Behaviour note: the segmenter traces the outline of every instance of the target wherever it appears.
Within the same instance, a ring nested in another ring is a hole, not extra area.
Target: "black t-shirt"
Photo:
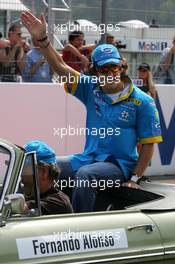
[[[3,82],[17,82],[17,74],[19,71],[18,65],[17,62],[20,51],[20,47],[16,49],[15,55],[14,57],[11,61],[8,66],[5,66],[1,61],[0,64],[0,81]],[[10,47],[8,47],[4,49],[7,56],[14,47],[8,48]]]
[[[71,204],[68,196],[61,191],[56,190],[55,188],[52,188],[40,196],[40,202],[42,215],[59,214],[73,213],[72,205]],[[35,201],[33,200],[29,200],[25,203],[27,203],[29,209],[35,208]]]

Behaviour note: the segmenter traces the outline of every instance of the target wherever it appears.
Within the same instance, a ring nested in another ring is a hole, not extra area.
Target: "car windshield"
[[[2,190],[3,192],[3,187],[5,182],[5,178],[7,174],[9,162],[10,160],[10,155],[9,151],[4,148],[5,147],[0,146],[0,198],[1,200]]]

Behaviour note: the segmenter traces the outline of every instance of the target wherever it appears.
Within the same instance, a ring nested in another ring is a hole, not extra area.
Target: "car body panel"
[[[108,259],[113,258],[128,260],[129,256],[133,258],[137,257],[138,259],[145,256],[153,254],[156,258],[161,259],[163,254],[163,249],[160,242],[160,236],[158,228],[156,228],[151,232],[147,232],[145,228],[137,228],[129,231],[128,228],[142,224],[146,226],[154,223],[145,214],[138,212],[129,212],[123,213],[122,211],[117,213],[107,213],[73,215],[48,217],[44,216],[33,219],[22,218],[18,220],[11,219],[6,222],[5,226],[0,228],[0,237],[1,251],[4,252],[4,257],[1,252],[1,260],[5,263],[6,256],[8,255],[8,263],[20,263],[18,254],[16,239],[26,238],[37,239],[48,236],[52,239],[54,235],[56,240],[60,234],[73,234],[82,232],[86,235],[89,231],[94,232],[94,236],[99,231],[111,232],[112,229],[115,237],[115,232],[122,228],[125,230],[127,238],[128,246],[122,249],[109,249],[104,246],[104,250],[98,247],[98,249],[93,248],[89,247],[86,244],[84,252],[79,252],[79,254],[71,253],[71,250],[67,251],[66,255],[62,252],[58,252],[57,256],[54,256],[50,251],[50,261],[44,256],[48,254],[45,254],[40,258],[36,255],[40,253],[40,248],[36,249],[37,253],[33,259],[27,258],[24,263],[31,263],[31,261],[43,261],[40,263],[52,263],[52,259],[58,263],[75,263],[78,261],[85,261],[102,258]],[[9,243],[7,249],[7,243],[2,244],[8,239]],[[27,250],[24,243],[24,250]],[[79,241],[82,237],[78,237]]]
[[[3,188],[3,194],[1,197],[2,208],[0,208],[0,263],[5,264],[15,264],[64,263],[62,264],[74,263],[78,264],[83,263],[150,263],[164,263],[168,264],[175,263],[175,258],[174,254],[175,246],[175,230],[173,229],[175,220],[175,211],[171,210],[161,210],[161,199],[164,200],[166,193],[158,200],[145,203],[137,206],[133,206],[124,210],[94,212],[90,213],[59,215],[40,216],[40,209],[37,217],[36,214],[30,215],[13,215],[10,205],[6,201],[7,195],[16,193],[19,187],[20,177],[25,161],[26,155],[23,149],[4,140],[0,139],[0,146],[6,146],[12,150],[13,158],[9,164],[12,167],[8,171]],[[169,205],[173,209],[173,189],[170,187],[172,201]],[[162,186],[157,185],[157,193],[162,194]],[[151,183],[145,183],[146,190],[150,189]],[[155,203],[158,203],[158,212],[155,208]],[[33,158],[35,153],[31,153]],[[165,203],[163,203],[163,208],[165,207]],[[36,167],[35,161],[33,166]],[[35,191],[38,192],[38,187]]]
[[[175,227],[173,219],[175,219],[175,212],[171,210],[170,211],[166,211],[162,214],[161,210],[160,212],[156,214],[152,213],[149,213],[149,217],[157,224],[161,236],[162,244],[164,247],[164,252],[166,256],[167,259],[172,258],[174,259],[175,257],[175,232],[174,234]]]

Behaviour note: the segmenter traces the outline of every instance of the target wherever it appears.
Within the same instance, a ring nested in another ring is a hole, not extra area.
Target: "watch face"
[[[137,183],[137,182],[139,179],[140,178],[136,175],[134,175],[131,177],[131,181],[132,181],[136,183]]]

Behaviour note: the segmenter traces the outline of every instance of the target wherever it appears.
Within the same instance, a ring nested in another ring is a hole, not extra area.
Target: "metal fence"
[[[0,31],[5,38],[7,35],[9,25],[13,23],[20,23],[20,13],[22,10],[29,9],[39,16],[42,12],[45,14],[48,25],[48,30],[50,39],[58,50],[61,50],[62,48],[68,40],[68,35],[70,28],[67,26],[76,20],[76,24],[79,23],[79,26],[85,34],[85,41],[87,44],[92,43],[98,43],[101,37],[100,27],[99,27],[101,19],[101,0],[95,1],[93,6],[88,6],[84,4],[84,1],[79,1],[79,5],[76,5],[77,1],[71,0],[0,0]],[[108,23],[114,29],[108,33],[113,34],[116,40],[118,40],[127,45],[126,49],[121,49],[121,54],[128,60],[130,74],[135,78],[137,74],[137,68],[140,63],[146,62],[152,66],[150,67],[154,70],[160,61],[160,56],[164,48],[171,45],[172,39],[174,35],[174,29],[172,27],[154,25],[150,28],[147,24],[142,28],[135,28],[137,25],[131,24],[125,28],[121,24],[114,21],[114,12],[122,14],[127,12],[130,19],[136,10],[131,8],[125,9],[113,7],[108,4]],[[142,20],[149,21],[153,16],[157,18],[159,14],[167,14],[167,11],[151,10],[148,12],[143,9],[137,11],[138,16],[134,18],[142,18]],[[89,23],[88,18],[91,17],[90,23],[94,24],[97,29],[96,31],[91,28],[83,27],[83,23]],[[30,36],[24,28],[23,31],[23,35],[30,43]],[[175,12],[170,12],[170,16],[174,17]],[[119,26],[120,28],[116,32],[115,27]],[[61,32],[61,27],[65,30]],[[84,17],[80,16],[84,13]],[[84,19],[84,21],[80,21],[80,19]]]

